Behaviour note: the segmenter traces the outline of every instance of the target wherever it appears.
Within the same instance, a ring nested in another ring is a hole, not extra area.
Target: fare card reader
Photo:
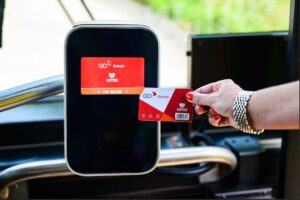
[[[134,175],[148,173],[154,169],[158,160],[160,145],[159,122],[147,122],[138,120],[139,95],[144,87],[158,87],[158,41],[155,35],[147,26],[127,23],[98,23],[94,22],[76,25],[67,36],[65,45],[65,155],[68,166],[72,171],[80,175],[87,176],[118,175]]]

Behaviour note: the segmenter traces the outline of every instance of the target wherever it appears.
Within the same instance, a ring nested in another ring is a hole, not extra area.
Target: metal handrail
[[[161,150],[160,154],[160,158],[157,167],[168,166],[173,166],[211,162],[218,163],[227,168],[224,174],[216,174],[213,176],[218,176],[220,180],[224,175],[229,173],[235,169],[237,165],[237,159],[235,155],[229,150],[225,148],[219,147],[189,147],[187,148],[179,148],[175,149]],[[33,162],[21,164],[8,168],[4,170],[0,173],[0,199],[4,199],[8,198],[9,192],[9,187],[20,182],[35,179],[51,177],[57,177],[75,175],[68,168],[64,159],[55,159],[53,160],[35,161]],[[218,172],[218,170],[212,170],[210,171]]]
[[[55,95],[63,92],[63,85],[64,79],[63,75],[56,75],[58,76],[54,76],[29,83],[19,86],[12,88],[6,90],[0,91],[0,112],[6,110],[25,104],[31,102],[33,102],[46,97]]]
[[[158,167],[168,166],[172,166],[210,162],[220,163],[222,165],[216,165],[216,167],[205,174],[200,177],[214,173],[212,177],[215,177],[214,181],[222,178],[225,174],[229,173],[236,168],[237,162],[236,156],[228,149],[220,147],[189,147],[185,148],[179,148],[175,149],[161,150]],[[23,181],[34,179],[50,177],[67,176],[74,175],[69,170],[64,159],[57,159],[55,160],[48,160],[31,162],[17,165],[6,169],[0,172],[0,199],[4,199],[8,198],[9,192],[9,186],[16,184]],[[63,85],[64,79],[63,75],[58,75],[9,89],[8,90],[0,91],[0,112],[9,109],[53,95],[63,92]],[[227,166],[225,171],[219,166]],[[217,166],[221,170],[215,170]],[[213,180],[209,178],[206,180]]]

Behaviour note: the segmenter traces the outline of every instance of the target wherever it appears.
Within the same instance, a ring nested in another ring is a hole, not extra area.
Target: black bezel
[[[158,42],[154,33],[144,26],[134,25],[80,25],[73,28],[67,37],[65,46],[66,50],[65,54],[66,58],[65,77],[65,155],[69,168],[74,172],[81,175],[114,175],[143,174],[153,170],[157,162],[160,146],[159,142],[160,138],[159,125],[157,122],[146,122],[138,121],[138,95],[81,95],[80,90],[80,61],[81,57],[143,57],[145,60],[145,87],[157,87],[158,83]]]

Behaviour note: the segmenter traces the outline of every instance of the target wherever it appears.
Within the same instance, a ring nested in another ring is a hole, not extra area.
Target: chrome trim
[[[0,112],[6,110],[25,104],[31,102],[50,96],[52,96],[63,92],[63,87],[64,79],[63,75],[56,75],[58,76],[54,76],[29,83],[19,86],[12,88],[6,90],[0,91]]]
[[[75,175],[67,167],[65,159],[58,159],[52,160],[38,161],[22,164],[17,165],[4,170],[0,174],[0,199],[7,199],[9,195],[9,187],[20,182],[29,180],[50,177],[57,177]],[[225,166],[227,166],[226,171],[223,175],[228,174],[236,168],[237,164],[237,159],[235,155],[229,150],[225,148],[219,147],[188,147],[186,148],[179,148],[175,149],[161,150],[160,154],[160,158],[157,167],[168,166],[172,166],[190,164],[194,164],[206,162],[216,162]]]
[[[241,190],[237,191],[225,192],[215,194],[216,197],[218,198],[227,199],[225,198],[231,199],[239,197],[241,198],[242,195],[246,195],[248,196],[257,194],[261,194],[262,195],[256,198],[257,199],[273,199],[271,193],[272,195],[272,188],[259,188],[259,189]],[[248,199],[255,199],[255,197],[248,197]]]
[[[282,139],[280,138],[274,138],[270,139],[263,139],[258,141],[259,144],[262,145],[263,149],[280,149],[282,145]]]
[[[159,167],[168,166],[182,165],[198,163],[209,162],[213,162],[222,163],[227,165],[231,167],[231,170],[235,169],[237,162],[236,156],[229,150],[225,148],[221,147],[187,147],[183,148],[171,149],[166,150],[162,150],[160,154],[160,158],[159,162],[157,166]]]
[[[67,176],[72,174],[68,169],[67,167],[64,159],[59,159],[55,160],[52,160],[38,161],[27,163],[21,164],[8,168],[4,170],[0,173],[0,199],[7,199],[9,196],[9,186],[11,186],[17,183],[28,180],[41,178],[52,177]]]

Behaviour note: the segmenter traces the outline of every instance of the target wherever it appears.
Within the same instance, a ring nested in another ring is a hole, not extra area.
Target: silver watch
[[[253,129],[249,124],[247,117],[247,108],[248,102],[250,98],[254,93],[253,91],[240,91],[236,97],[234,103],[233,107],[233,111],[234,119],[238,126],[240,130],[246,133],[248,133],[258,135],[264,132],[264,129]]]

